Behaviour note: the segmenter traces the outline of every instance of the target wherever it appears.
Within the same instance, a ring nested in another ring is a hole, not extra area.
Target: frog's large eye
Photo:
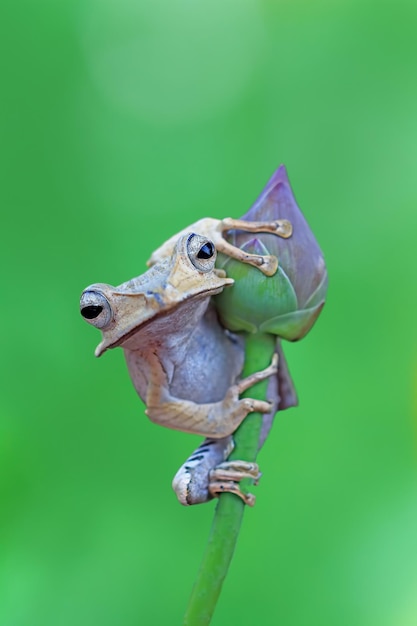
[[[214,244],[207,238],[197,234],[192,234],[188,237],[187,244],[187,252],[191,262],[199,271],[206,272],[213,270],[216,258],[216,250]]]
[[[108,301],[104,295],[95,291],[86,291],[81,295],[80,308],[81,314],[87,322],[101,329],[107,326],[111,321],[113,317],[111,307]]]

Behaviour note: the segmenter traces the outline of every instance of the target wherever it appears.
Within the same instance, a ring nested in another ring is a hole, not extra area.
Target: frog
[[[280,219],[269,221],[248,221],[229,217],[221,219],[207,217],[201,219],[172,236],[153,252],[146,265],[151,266],[160,260],[171,256],[178,240],[182,236],[190,229],[209,238],[214,244],[217,251],[241,262],[254,266],[267,276],[273,276],[278,268],[278,260],[276,256],[251,254],[233,245],[225,238],[224,233],[233,230],[242,230],[246,232],[261,233],[271,233],[279,237],[287,239],[292,236],[292,223],[286,219]]]
[[[173,487],[180,503],[187,505],[205,502],[225,491],[233,492],[251,506],[255,503],[255,495],[242,492],[238,483],[244,478],[260,479],[259,465],[243,461],[226,461],[234,445],[233,433],[247,415],[254,411],[262,413],[271,421],[276,409],[276,402],[239,397],[260,380],[273,379],[277,388],[277,382],[285,369],[276,352],[268,368],[241,379],[244,360],[244,345],[242,337],[228,331],[220,323],[211,300],[213,296],[232,286],[234,281],[215,265],[217,251],[214,242],[204,235],[190,231],[177,234],[172,252],[160,254],[145,273],[116,287],[103,283],[92,284],[83,291],[80,302],[81,314],[87,322],[101,330],[102,340],[95,350],[96,357],[119,346],[123,349],[129,372],[136,391],[147,407],[145,412],[151,421],[166,427],[204,436],[205,440],[180,468],[173,480]]]

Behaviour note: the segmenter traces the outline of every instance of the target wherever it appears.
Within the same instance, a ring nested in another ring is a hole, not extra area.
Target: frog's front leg
[[[255,502],[255,495],[248,493],[243,493],[240,488],[239,481],[245,478],[253,478],[256,484],[260,477],[258,464],[241,461],[225,461],[230,454],[234,447],[233,438],[230,436],[222,439],[205,439],[181,467],[174,477],[172,485],[180,503],[186,506],[206,502],[222,493],[227,492],[233,493],[238,496],[249,506],[253,506]]]
[[[201,404],[171,396],[165,372],[157,356],[153,354],[148,357],[150,363],[152,374],[149,380],[146,398],[146,413],[151,420],[166,427],[218,439],[231,435],[250,412],[268,413],[271,409],[271,403],[260,400],[248,398],[239,399],[240,394],[258,382],[267,378],[277,373],[278,356],[275,354],[270,366],[249,376],[230,387],[223,400],[211,403]]]
[[[256,233],[263,232],[274,234],[282,238],[289,238],[292,234],[292,225],[288,220],[284,219],[276,220],[268,222],[252,222],[230,218],[223,218],[217,227],[217,233],[213,238],[217,251],[227,255],[239,261],[255,266],[266,275],[270,276],[274,275],[278,267],[278,261],[276,257],[272,255],[259,255],[246,253],[245,251],[231,244],[224,238],[223,233],[232,230],[239,230]]]
[[[172,256],[178,239],[183,235],[191,231],[207,237],[213,242],[218,251],[242,262],[255,266],[266,275],[271,276],[277,271],[278,261],[274,255],[262,255],[250,254],[231,244],[224,238],[224,233],[230,230],[240,230],[253,233],[264,232],[273,234],[282,238],[289,238],[292,234],[292,225],[287,219],[282,219],[265,222],[252,222],[230,218],[220,220],[213,218],[203,218],[170,238],[156,250],[153,253],[147,264],[151,266],[165,258]]]

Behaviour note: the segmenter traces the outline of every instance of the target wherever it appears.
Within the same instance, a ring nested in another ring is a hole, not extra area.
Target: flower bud
[[[268,233],[253,234],[241,231],[229,231],[227,238],[229,242],[247,252],[259,255],[275,255],[278,260],[278,270],[273,276],[267,277],[257,268],[224,255],[219,255],[217,266],[224,269],[228,276],[235,280],[235,285],[213,298],[224,326],[233,331],[263,332],[270,333],[291,341],[301,339],[312,327],[324,304],[327,287],[327,272],[323,255],[313,234],[296,203],[290,186],[285,167],[281,166],[274,174],[258,199],[252,207],[241,219],[248,221],[261,221],[268,222],[279,219],[289,220],[292,225],[292,235],[287,239]]]

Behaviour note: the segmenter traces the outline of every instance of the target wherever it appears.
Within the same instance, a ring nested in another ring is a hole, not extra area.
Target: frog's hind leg
[[[232,436],[220,439],[205,439],[181,467],[175,476],[172,485],[180,503],[186,506],[205,502],[225,492],[230,492],[236,494],[249,506],[253,506],[255,502],[255,496],[249,493],[243,493],[240,489],[238,482],[245,478],[252,478],[256,484],[260,477],[259,469],[256,463],[252,463],[241,461],[225,461],[234,447]]]
[[[232,437],[228,436],[220,439],[216,439],[206,438],[180,468],[173,479],[172,485],[180,504],[187,505],[202,503],[212,499],[213,495],[209,492],[209,479],[210,471],[225,461],[233,449],[234,445]]]

